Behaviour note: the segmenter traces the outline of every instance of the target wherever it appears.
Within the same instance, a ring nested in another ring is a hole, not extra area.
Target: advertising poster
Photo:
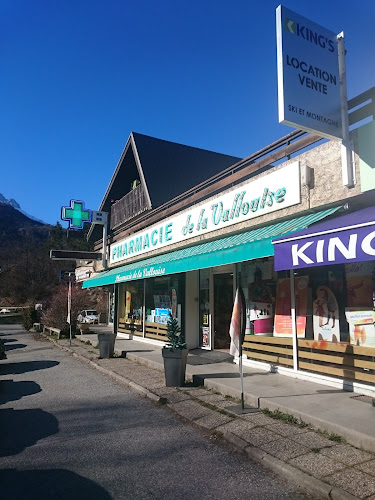
[[[333,342],[340,342],[339,311],[338,304],[334,293],[326,286],[318,286],[316,294],[316,298],[313,303],[313,320],[314,340],[325,340]]]
[[[131,310],[131,292],[127,291],[126,292],[125,312],[125,317],[127,320],[130,316]]]
[[[347,264],[345,266],[347,289],[347,306],[352,307],[373,308],[373,280],[372,275],[374,271],[374,263],[370,261],[366,262],[358,262]]]
[[[202,338],[203,336],[202,345],[204,347],[210,347],[210,331],[209,327],[202,327]]]
[[[176,318],[177,312],[177,293],[175,289],[172,289],[172,295],[171,306],[172,314],[173,318]]]
[[[277,287],[275,315],[274,328],[274,337],[292,337],[292,331],[291,306],[290,281],[290,278],[287,278],[279,280]],[[306,318],[307,308],[308,286],[308,276],[302,276],[295,279],[295,292],[297,335],[298,338],[304,338],[306,331]]]
[[[346,319],[349,324],[350,344],[358,346],[375,347],[375,325],[374,327],[375,314],[372,308],[364,309],[366,308],[356,308],[346,308],[345,311]]]

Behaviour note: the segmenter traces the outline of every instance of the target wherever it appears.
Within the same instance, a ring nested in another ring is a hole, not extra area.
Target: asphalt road
[[[0,361],[0,496],[2,500],[46,499],[83,500],[132,499],[212,499],[291,500],[313,498],[306,496],[293,484],[284,481],[208,435],[180,421],[166,410],[145,399],[53,346],[47,341],[34,340],[33,334],[23,331],[20,326],[0,325],[0,336],[7,344],[7,359]]]

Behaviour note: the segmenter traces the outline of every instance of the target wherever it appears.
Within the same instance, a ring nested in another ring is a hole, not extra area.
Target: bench
[[[33,330],[36,332],[40,332],[42,331],[42,327],[41,323],[34,323],[33,326]]]
[[[50,334],[48,335],[56,334],[58,339],[60,339],[61,330],[53,327],[43,326],[43,333]]]

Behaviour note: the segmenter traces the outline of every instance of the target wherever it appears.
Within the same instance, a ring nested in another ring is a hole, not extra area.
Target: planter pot
[[[98,334],[99,348],[100,358],[109,358],[113,357],[116,334],[112,333],[113,334],[108,334],[102,333],[104,334]]]
[[[167,348],[163,347],[162,353],[164,364],[165,378],[167,387],[180,387],[184,386],[185,382],[186,362],[188,353],[188,349],[177,350],[171,351]]]

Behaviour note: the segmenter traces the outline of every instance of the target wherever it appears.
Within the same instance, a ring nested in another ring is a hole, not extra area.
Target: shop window
[[[247,335],[273,336],[274,315],[276,296],[276,274],[274,270],[274,263],[273,258],[260,259],[244,262],[238,265],[238,283],[242,288],[245,296],[246,304],[246,319],[245,340]]]
[[[349,327],[349,338],[352,345],[368,347],[375,347],[375,328],[374,324],[375,318],[375,261],[369,261],[367,262],[358,262],[345,265],[346,287],[346,302],[345,314]]]
[[[185,297],[185,276],[181,274],[165,276],[146,280],[146,295],[145,299],[146,315],[146,337],[147,335],[147,324],[152,324],[161,325],[166,327],[167,322],[170,314],[179,321],[178,323],[184,335],[184,321],[183,321]]]
[[[132,332],[136,334],[142,334],[143,330],[143,280],[138,280],[125,283],[119,285],[119,316],[118,320],[119,324],[119,331]]]

